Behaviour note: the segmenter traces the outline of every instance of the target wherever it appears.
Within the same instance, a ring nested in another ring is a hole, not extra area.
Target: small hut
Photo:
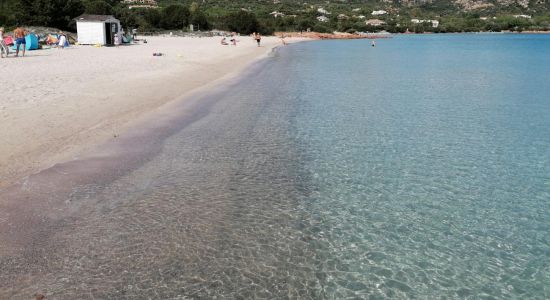
[[[103,45],[110,45],[114,44],[114,40],[115,34],[122,31],[119,20],[110,15],[92,15],[84,14],[74,19],[76,22],[77,27],[78,43],[86,45],[94,45],[98,44]]]

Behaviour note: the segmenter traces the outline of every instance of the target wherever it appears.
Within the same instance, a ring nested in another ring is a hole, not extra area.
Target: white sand
[[[262,41],[263,47],[257,47],[250,37],[241,37],[241,42],[236,46],[221,46],[218,38],[149,37],[148,43],[114,48],[86,46],[74,46],[64,50],[52,49],[27,52],[27,57],[0,59],[0,70],[2,74],[2,95],[0,99],[0,188],[59,162],[68,160],[99,143],[122,133],[136,119],[172,100],[179,99],[193,89],[243,70],[246,66],[269,53],[272,48],[280,45],[280,40],[274,37],[264,37]],[[161,52],[165,56],[153,57],[153,52]]]

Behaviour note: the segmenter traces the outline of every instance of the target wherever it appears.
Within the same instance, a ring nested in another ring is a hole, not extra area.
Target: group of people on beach
[[[257,44],[259,48],[260,47],[261,41],[261,35],[258,33],[255,32],[250,35]],[[231,33],[231,34],[229,42],[232,44],[230,45],[236,46],[238,41],[237,39],[237,35],[235,32]],[[229,43],[227,41],[227,37],[223,36],[220,42],[222,46],[223,45],[229,45]]]
[[[238,41],[237,39],[237,35],[234,31],[230,36],[230,40],[231,45],[236,46]],[[221,41],[221,45],[229,45],[229,43],[227,41],[227,37],[224,36]]]
[[[21,50],[23,58],[26,52],[27,46],[27,36],[34,33],[30,33],[22,27],[18,27],[14,30],[13,34],[13,38],[4,36],[5,31],[4,27],[0,27],[0,58],[8,57],[10,53],[10,49],[9,46],[13,43],[15,46],[15,57],[19,57],[19,53]],[[46,44],[50,46],[55,46],[60,49],[64,49],[67,44],[67,38],[66,34],[60,31],[56,38],[50,34],[46,39]],[[6,38],[8,38],[9,44],[6,42]]]
[[[16,47],[16,52],[15,57],[18,57],[21,45],[23,46],[22,49],[22,56],[25,56],[26,46],[26,39],[27,31],[21,27],[19,27],[14,30],[14,36],[15,40],[13,42],[15,43]],[[3,58],[8,56],[10,52],[7,44],[4,40],[4,29],[2,26],[0,29],[0,57]]]

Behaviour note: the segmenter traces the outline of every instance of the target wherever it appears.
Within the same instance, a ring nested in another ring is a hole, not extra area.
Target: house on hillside
[[[274,11],[269,14],[275,18],[282,17],[286,16],[285,15],[285,14],[278,11]]]
[[[386,24],[387,23],[379,19],[370,19],[366,21],[365,22],[366,25],[375,26],[381,26]]]
[[[376,11],[372,11],[371,15],[382,15],[387,14],[387,11],[383,10],[374,10]]]
[[[156,0],[123,0],[122,3],[125,4],[129,5],[128,7],[129,9],[138,8],[158,8],[158,4]]]
[[[329,15],[332,14],[325,9],[321,7],[322,8],[318,8],[317,11],[317,12],[321,14]]]
[[[329,20],[329,18],[325,16],[318,16],[316,19],[320,22],[328,22]]]
[[[122,30],[119,20],[110,15],[89,15],[85,14],[73,19],[76,21],[77,33],[77,39],[79,44],[90,45],[94,45],[98,44],[103,45],[113,45],[115,34],[120,33]]]
[[[424,20],[418,19],[414,18],[416,19],[411,19],[411,23],[415,24],[426,23],[431,23],[432,27],[434,28],[438,28],[439,24],[439,21],[437,20]]]
[[[127,4],[135,4],[148,5],[157,6],[158,5],[156,0],[123,0],[122,3]]]

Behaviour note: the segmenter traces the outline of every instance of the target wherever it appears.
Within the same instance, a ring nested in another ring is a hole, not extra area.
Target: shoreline
[[[149,43],[115,48],[97,48],[90,46],[74,46],[65,50],[50,49],[27,53],[28,57],[4,59],[0,62],[16,69],[8,79],[6,86],[13,87],[7,97],[0,102],[0,117],[4,126],[0,139],[5,144],[0,151],[0,190],[60,163],[73,160],[102,144],[117,138],[148,115],[169,103],[190,97],[194,92],[222,84],[230,78],[237,76],[280,46],[280,39],[276,37],[263,37],[262,47],[258,47],[244,35],[237,46],[220,46],[217,38],[163,37],[147,37]],[[288,43],[310,40],[305,38],[286,39]],[[164,57],[151,57],[152,52],[162,52]]]
[[[173,135],[209,115],[212,109],[225,94],[236,86],[243,84],[243,80],[252,78],[269,60],[259,58],[239,72],[235,72],[197,88],[186,95],[165,104],[145,114],[130,124],[124,134],[117,138],[113,138],[92,146],[90,151],[81,152],[77,158],[56,163],[49,167],[27,176],[19,181],[0,189],[2,196],[0,203],[0,225],[7,229],[0,232],[0,256],[16,255],[21,249],[29,247],[29,243],[37,239],[47,239],[56,233],[48,229],[79,213],[94,209],[96,201],[72,202],[71,197],[74,191],[90,185],[95,186],[103,186],[115,181],[138,169],[163,151],[164,142]]]

